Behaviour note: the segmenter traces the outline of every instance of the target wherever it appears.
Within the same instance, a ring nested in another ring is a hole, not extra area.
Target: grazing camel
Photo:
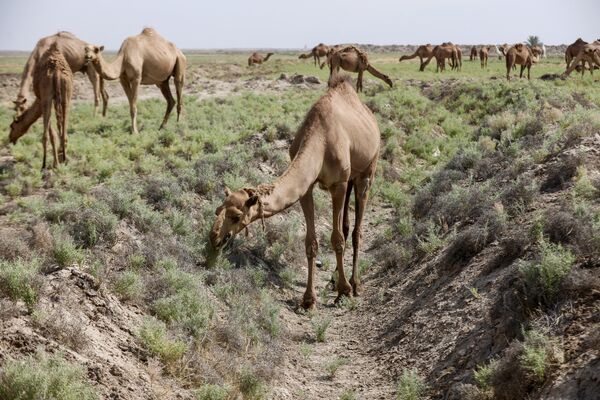
[[[290,149],[291,163],[285,172],[271,184],[265,184],[232,192],[226,189],[224,202],[216,210],[216,219],[210,233],[210,242],[214,248],[221,249],[238,233],[255,221],[270,217],[288,208],[299,200],[305,217],[307,229],[305,243],[308,266],[308,278],[302,306],[307,309],[316,307],[315,279],[315,260],[317,256],[318,246],[314,215],[313,188],[317,185],[330,193],[332,198],[333,220],[331,243],[335,252],[339,277],[337,287],[338,295],[336,302],[344,296],[360,295],[360,282],[358,272],[358,257],[362,236],[361,229],[370,189],[374,179],[380,144],[380,132],[374,115],[360,100],[348,79],[337,76],[330,80],[329,89],[312,107],[298,131]],[[349,203],[352,189],[355,195],[355,223],[352,235],[353,247],[352,274],[348,283],[344,270],[344,251],[349,229]]]
[[[153,28],[144,28],[139,35],[129,37],[122,44],[114,61],[108,64],[104,59],[102,53],[104,46],[99,47],[90,45],[86,46],[85,53],[86,60],[104,79],[111,80],[119,79],[129,101],[132,124],[131,130],[133,134],[138,134],[137,121],[137,103],[138,89],[140,85],[157,85],[168,103],[165,115],[159,129],[165,126],[175,104],[168,81],[173,77],[177,96],[177,122],[179,120],[182,109],[182,92],[185,78],[186,58],[182,52],[172,43],[163,38]]]
[[[259,65],[267,61],[274,53],[267,53],[266,57],[264,57],[260,54],[255,52],[248,59],[248,66],[251,66],[257,64]]]
[[[306,54],[301,54],[298,59],[306,59],[312,57],[313,57],[315,66],[320,66],[321,70],[322,69],[325,63],[321,64],[320,58],[322,57],[326,57],[330,47],[322,43],[320,43],[312,49],[310,53]]]
[[[433,54],[433,47],[430,43],[425,45],[420,45],[417,49],[413,54],[409,55],[405,55],[400,57],[399,62],[402,62],[403,60],[407,60],[419,57],[420,63],[419,71],[423,71],[426,65],[423,60],[430,58]]]
[[[532,52],[529,46],[519,43],[509,48],[506,53],[507,80],[510,81],[510,72],[517,64],[521,66],[520,74],[520,78],[522,78],[524,69],[527,68],[527,79],[530,80],[530,69],[534,62],[534,57]]]
[[[472,46],[470,52],[470,61],[476,60],[478,56],[478,52],[476,46]]]
[[[585,68],[585,63],[586,61],[589,65],[590,72],[593,76],[593,71],[596,67],[600,67],[600,39],[585,45],[580,48],[579,52],[572,61],[570,67],[562,74],[567,77],[572,71],[578,67],[581,62],[582,76]]]
[[[393,87],[393,83],[388,76],[380,72],[370,65],[368,58],[366,53],[354,46],[346,46],[338,50],[332,51],[328,54],[328,61],[330,68],[330,80],[335,74],[339,73],[340,68],[350,72],[358,72],[357,85],[357,91],[361,92],[363,88],[362,80],[364,71],[366,70],[374,76],[382,80],[391,87]]]
[[[568,46],[565,52],[566,69],[569,70],[572,60],[576,58],[579,53],[585,45],[590,44],[579,37],[575,42]],[[581,65],[579,69],[583,75],[585,71],[585,64],[587,60],[584,57],[581,61]],[[590,73],[592,70],[592,65],[590,62]]]
[[[479,51],[479,56],[481,64],[481,69],[487,68],[488,62],[488,57],[491,46],[483,46]]]
[[[51,122],[52,107],[54,106],[60,140],[61,158],[63,162],[67,162],[66,150],[67,138],[67,122],[73,87],[73,78],[71,69],[69,64],[58,47],[57,43],[53,43],[48,49],[37,61],[33,74],[33,87],[36,99],[32,106],[14,120],[10,127],[11,131],[9,137],[11,142],[15,143],[21,132],[26,131],[36,119],[35,115],[39,113],[43,114],[43,154],[42,171],[46,168],[48,138],[51,143],[53,155],[53,168],[57,167],[59,159],[56,147],[57,141],[56,132],[52,129]]]
[[[458,68],[462,65],[462,61],[459,57],[459,51],[458,47],[449,42],[445,42],[440,45],[435,46],[431,55],[425,62],[424,65],[427,66],[431,59],[435,57],[436,61],[436,72],[445,71],[445,60],[446,58],[450,59],[450,63],[453,69]]]

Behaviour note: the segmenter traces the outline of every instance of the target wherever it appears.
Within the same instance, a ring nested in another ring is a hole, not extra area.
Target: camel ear
[[[98,53],[103,51],[104,50],[104,46],[103,45],[95,48],[95,53]]]
[[[255,195],[251,197],[245,202],[245,206],[248,208],[249,208],[257,204],[259,199],[257,195]]]

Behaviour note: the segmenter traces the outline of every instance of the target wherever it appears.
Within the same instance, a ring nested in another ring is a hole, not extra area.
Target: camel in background
[[[488,60],[489,52],[491,46],[482,46],[480,50],[479,51],[479,56],[481,64],[481,69],[487,68],[488,64]]]
[[[471,61],[475,60],[478,56],[478,52],[476,46],[472,46],[470,52],[470,61]]]
[[[503,57],[506,57],[506,53],[509,47],[508,44],[505,43],[505,44],[499,46],[495,46],[498,54],[499,59],[502,60]]]
[[[39,118],[39,114],[43,114],[43,155],[42,170],[46,169],[48,139],[51,142],[54,168],[58,167],[59,157],[56,147],[58,139],[51,125],[51,113],[54,105],[60,142],[61,161],[67,162],[67,125],[69,109],[73,90],[73,75],[70,65],[59,49],[57,43],[53,43],[43,55],[37,59],[35,68],[32,72],[33,87],[36,99],[33,105],[23,113],[15,118],[10,127],[10,141],[14,144],[19,137]]]
[[[566,68],[567,72],[570,69],[572,60],[576,58],[579,53],[584,47],[584,46],[590,44],[580,38],[578,38],[575,42],[568,46],[565,52],[565,56]],[[587,60],[583,57],[581,60],[581,66],[577,69],[581,71],[583,77],[585,70],[585,64]],[[592,66],[593,64],[588,62],[591,74],[593,69]]]
[[[318,243],[315,225],[313,190],[316,185],[330,193],[332,199],[333,217],[331,244],[336,256],[338,278],[336,303],[344,296],[360,295],[360,282],[358,269],[360,248],[362,237],[362,221],[375,175],[380,145],[380,132],[374,115],[360,100],[348,79],[337,76],[330,80],[329,89],[312,107],[298,131],[290,148],[291,163],[285,172],[271,184],[262,184],[255,188],[247,188],[232,192],[226,189],[224,202],[216,209],[216,218],[209,236],[210,242],[215,249],[220,249],[252,222],[265,219],[279,213],[300,201],[306,222],[306,235],[305,244],[308,267],[308,277],[302,305],[306,309],[314,308],[317,300],[314,284]],[[345,245],[349,231],[349,206],[352,189],[355,196],[355,225],[352,233],[353,245],[352,274],[348,282],[344,269],[344,257]]]
[[[369,62],[366,53],[354,46],[346,46],[338,50],[332,50],[328,55],[328,61],[330,68],[330,78],[339,72],[340,68],[350,72],[358,72],[357,85],[357,91],[361,92],[363,88],[363,74],[365,70],[386,83],[391,87],[393,87],[393,83],[389,77],[375,69]]]
[[[578,53],[572,61],[570,67],[562,74],[567,77],[575,69],[581,64],[582,76],[585,69],[585,63],[586,61],[589,65],[590,72],[593,76],[593,71],[596,67],[600,67],[600,39],[599,39],[591,43],[583,45],[580,49]]]
[[[177,122],[179,120],[182,109],[182,91],[185,78],[186,58],[182,52],[172,43],[163,38],[153,28],[144,28],[140,34],[127,38],[123,43],[114,61],[108,64],[104,59],[102,53],[104,46],[86,46],[85,51],[86,60],[104,79],[111,80],[119,79],[129,101],[132,124],[132,133],[138,134],[137,121],[137,103],[139,85],[157,85],[168,103],[165,115],[159,129],[165,127],[175,103],[169,84],[170,77],[174,78],[177,100]]]
[[[267,61],[274,53],[267,53],[266,57],[264,57],[260,54],[255,52],[248,59],[248,66],[257,65],[259,65]]]
[[[306,59],[312,57],[313,57],[315,66],[319,65],[321,69],[322,69],[325,63],[321,64],[320,57],[326,57],[330,47],[322,43],[319,43],[317,46],[313,47],[313,48],[310,53],[305,54],[301,54],[298,59]]]
[[[450,42],[445,42],[440,45],[435,46],[432,53],[430,57],[425,61],[424,66],[427,66],[432,58],[436,58],[436,72],[445,71],[445,60],[449,58],[452,69],[459,69],[462,64],[460,49],[456,46]]]
[[[430,43],[425,45],[420,45],[417,49],[413,54],[409,55],[404,55],[400,57],[399,62],[419,57],[420,63],[419,71],[423,71],[426,65],[423,60],[430,58],[433,54],[433,47]]]
[[[530,69],[534,62],[534,56],[529,46],[520,43],[510,47],[506,53],[507,80],[510,81],[510,71],[515,68],[517,64],[521,65],[520,76],[521,79],[525,68],[527,68],[527,79],[530,80]]]

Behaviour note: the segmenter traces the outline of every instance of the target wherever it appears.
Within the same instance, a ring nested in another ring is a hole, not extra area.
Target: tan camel
[[[509,45],[505,43],[505,44],[498,46],[497,47],[497,48],[499,52],[499,59],[501,59],[504,57],[506,57],[506,54],[509,48]]]
[[[399,62],[402,62],[403,60],[407,60],[419,57],[420,63],[419,71],[423,71],[426,65],[423,60],[430,58],[433,53],[433,47],[430,43],[425,45],[420,45],[417,49],[413,54],[409,55],[405,55],[400,57]]]
[[[255,52],[248,59],[248,66],[251,66],[256,64],[259,65],[267,61],[274,53],[267,53],[266,57],[264,57],[260,54]]]
[[[102,53],[104,46],[99,47],[90,45],[86,46],[85,53],[86,59],[104,79],[111,80],[119,79],[129,101],[132,124],[132,133],[138,133],[137,122],[137,103],[138,89],[140,85],[157,85],[168,103],[165,115],[159,129],[165,127],[175,103],[169,84],[170,77],[174,78],[177,100],[177,122],[179,120],[182,109],[182,92],[185,78],[186,58],[182,52],[172,43],[163,38],[153,28],[144,28],[142,32],[138,35],[127,38],[122,44],[114,61],[108,64],[104,59]]]
[[[478,56],[478,52],[476,46],[472,46],[470,52],[470,61],[476,60]]]
[[[37,118],[30,120],[40,109],[43,116],[43,155],[42,170],[46,169],[48,139],[50,139],[53,155],[53,168],[57,167],[59,159],[56,147],[57,141],[56,132],[52,129],[51,122],[52,107],[54,106],[60,140],[61,159],[67,163],[66,149],[67,141],[67,122],[73,87],[73,79],[71,67],[59,49],[57,43],[52,43],[48,49],[37,61],[33,75],[33,87],[36,97],[35,104],[15,119],[11,125],[10,140],[15,143],[21,132],[27,129]]]
[[[579,37],[575,42],[568,46],[565,52],[566,70],[570,70],[572,60],[577,57],[577,56],[584,46],[589,44],[588,42],[584,41]],[[585,57],[581,59],[581,64],[578,69],[583,75],[585,71],[585,64],[587,61]],[[590,71],[591,73],[593,69],[591,63],[589,63]]]
[[[330,79],[335,75],[339,73],[340,68],[350,72],[358,72],[357,85],[357,91],[361,92],[363,88],[363,74],[365,70],[374,76],[382,80],[391,87],[393,87],[393,83],[389,77],[375,69],[369,62],[367,54],[361,50],[354,46],[345,46],[343,48],[330,52],[328,56],[328,61],[330,68]]]
[[[425,62],[424,65],[427,66],[432,58],[436,58],[436,72],[445,71],[445,60],[449,58],[452,69],[458,68],[462,65],[462,61],[459,57],[459,51],[458,47],[454,45],[450,42],[445,42],[440,45],[435,46],[431,55]]]
[[[517,64],[521,66],[520,74],[520,78],[522,78],[524,69],[527,68],[527,79],[530,80],[530,69],[534,62],[534,57],[530,48],[526,45],[519,43],[509,48],[506,53],[506,58],[507,78],[510,82],[510,72]]]
[[[570,67],[565,71],[563,75],[566,76],[570,75],[571,72],[576,69],[580,66],[582,73],[582,77],[585,69],[585,63],[588,62],[590,72],[593,76],[593,71],[596,67],[600,67],[600,39],[599,39],[591,43],[584,45],[580,48],[579,52],[572,61]]]
[[[479,56],[481,64],[481,69],[487,68],[488,64],[488,60],[489,52],[491,46],[482,46],[480,50],[479,51]]]
[[[313,57],[315,66],[319,65],[321,69],[322,69],[325,63],[321,64],[320,58],[322,57],[326,57],[330,47],[322,43],[320,43],[312,49],[310,53],[306,54],[302,54],[298,57],[301,59],[306,59],[312,57]]]
[[[308,278],[302,304],[305,309],[316,306],[315,277],[315,261],[318,250],[312,189],[317,185],[331,194],[333,213],[333,228],[331,243],[336,255],[338,278],[338,301],[342,296],[359,295],[360,281],[357,269],[360,244],[362,237],[361,228],[371,186],[375,175],[380,143],[380,132],[374,115],[359,99],[349,80],[335,76],[330,82],[330,87],[325,95],[318,100],[308,113],[297,133],[290,149],[292,161],[286,171],[271,184],[265,184],[232,192],[226,189],[224,202],[216,210],[216,218],[210,234],[210,243],[217,249],[221,249],[233,237],[254,221],[270,217],[288,208],[299,200],[305,217],[307,227],[305,245],[308,264]],[[353,243],[352,275],[348,283],[343,266],[345,244],[349,231],[349,203],[352,189],[355,195],[355,223],[352,235]]]

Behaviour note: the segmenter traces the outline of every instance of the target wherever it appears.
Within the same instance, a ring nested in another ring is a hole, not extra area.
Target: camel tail
[[[393,83],[390,78],[386,75],[380,72],[370,65],[367,68],[370,74],[382,80],[386,83],[391,87],[393,87]]]

